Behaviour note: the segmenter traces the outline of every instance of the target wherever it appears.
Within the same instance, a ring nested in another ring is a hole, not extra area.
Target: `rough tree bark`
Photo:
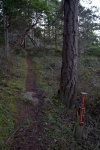
[[[68,108],[72,106],[75,100],[76,94],[77,76],[77,68],[78,50],[78,0],[64,0],[63,6],[64,10],[64,26],[63,43],[62,61],[61,78],[60,91],[61,101],[65,103]]]

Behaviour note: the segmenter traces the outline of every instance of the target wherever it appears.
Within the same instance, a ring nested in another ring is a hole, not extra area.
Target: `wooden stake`
[[[75,138],[79,140],[81,140],[83,135],[83,128],[85,120],[86,107],[87,97],[87,93],[83,92],[81,92],[81,96],[79,102],[78,101],[79,105],[78,103],[77,117],[77,122],[75,132]]]

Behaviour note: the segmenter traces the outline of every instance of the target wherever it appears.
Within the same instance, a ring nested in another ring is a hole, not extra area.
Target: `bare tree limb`
[[[21,33],[20,38],[19,37],[15,45],[15,46],[18,45],[22,46],[24,43],[24,39],[25,37],[32,28],[36,26],[41,16],[42,15],[39,15],[34,23],[28,27]]]

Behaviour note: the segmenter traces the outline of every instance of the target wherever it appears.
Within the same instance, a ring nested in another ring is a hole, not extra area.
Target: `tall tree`
[[[96,34],[100,29],[100,25],[99,21],[100,15],[99,17],[98,13],[99,15],[98,10],[96,7],[92,7],[90,10],[89,8],[87,9],[84,7],[80,5],[79,6],[79,46],[80,54],[82,53],[86,53],[88,52],[88,48],[91,46],[96,45],[97,47],[98,43],[98,34]]]
[[[1,6],[3,6],[0,11],[0,15],[2,12],[2,17],[4,21],[5,29],[4,27],[5,35],[5,46],[7,50],[9,47],[9,35],[13,34],[14,39],[14,43],[15,42],[17,46],[18,45],[22,46],[24,44],[24,40],[26,36],[32,29],[36,28],[37,23],[39,26],[39,22],[41,21],[43,13],[47,13],[45,12],[49,9],[48,8],[45,1],[43,0],[14,0],[0,0],[0,4],[2,3],[3,5]]]
[[[77,68],[78,50],[78,0],[64,0],[63,6],[64,10],[64,25],[63,42],[62,60],[61,76],[61,80],[60,91],[61,101],[65,103],[68,108],[72,106],[75,100],[76,94],[77,76]]]
[[[24,20],[23,19],[26,14],[25,15],[26,9],[27,4],[28,6],[28,1],[21,0],[21,3],[20,0],[15,1],[13,0],[8,0],[10,1],[5,0],[1,0],[0,3],[1,1],[1,7],[2,5],[0,13],[2,14],[2,17],[4,21],[4,29],[5,45],[5,50],[8,57],[10,55],[9,40],[9,32],[11,29],[11,32],[14,25],[15,24],[13,23],[18,24],[17,22],[19,21],[18,18],[19,18],[18,16],[24,17],[21,19]],[[24,22],[25,25],[25,21],[22,22]]]

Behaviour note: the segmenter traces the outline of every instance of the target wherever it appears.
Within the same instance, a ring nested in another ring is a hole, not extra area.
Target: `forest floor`
[[[13,61],[13,66],[10,62],[6,64],[8,69],[0,78],[1,82],[0,83],[0,150],[95,150],[99,150],[100,146],[100,140],[99,135],[100,131],[99,118],[99,109],[100,105],[99,96],[100,98],[99,89],[100,62],[99,58],[87,56],[88,57],[81,58],[79,62],[80,64],[78,82],[79,80],[78,89],[79,92],[84,91],[88,93],[87,109],[85,123],[83,133],[83,137],[81,142],[77,142],[74,137],[74,133],[77,119],[76,117],[77,107],[66,111],[66,107],[59,101],[58,92],[60,78],[61,62],[61,53],[56,53],[51,51],[45,54],[41,51],[36,53],[31,50],[29,53],[24,50],[19,51],[19,53],[17,49],[17,54],[14,55],[10,61]],[[24,97],[26,93],[33,95],[33,99],[36,102],[30,101]]]

